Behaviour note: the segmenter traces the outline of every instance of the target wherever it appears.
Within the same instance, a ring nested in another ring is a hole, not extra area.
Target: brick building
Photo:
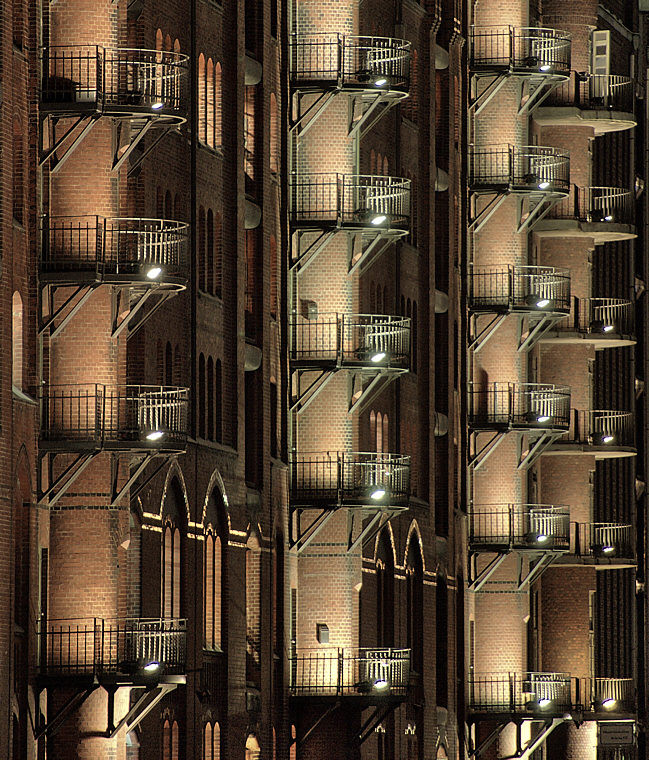
[[[16,760],[408,759],[521,757],[537,760],[634,760],[645,757],[644,608],[646,197],[645,87],[646,7],[622,0],[421,0],[241,0],[9,0],[0,7],[0,756]]]

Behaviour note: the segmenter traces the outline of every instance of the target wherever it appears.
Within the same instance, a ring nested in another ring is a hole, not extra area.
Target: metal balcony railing
[[[92,675],[99,677],[148,673],[183,674],[185,669],[186,655],[186,621],[179,619],[138,619],[108,620],[96,618],[48,621],[40,633],[41,653],[39,671],[41,675],[58,677]]]
[[[302,363],[319,362],[334,362],[338,365],[347,364],[359,364],[383,369],[386,365],[405,368],[409,367],[411,323],[410,318],[369,314],[332,314],[318,314],[317,319],[309,319],[293,316],[290,323],[291,339],[291,360]]]
[[[42,219],[42,239],[41,272],[49,281],[92,278],[98,281],[148,283],[152,285],[186,283],[188,275],[188,224],[171,220],[136,218],[106,218],[99,216],[47,216]]]
[[[188,73],[188,57],[177,52],[119,48],[105,48],[101,46],[85,45],[81,46],[54,46],[42,49],[42,76],[41,99],[42,103],[72,111],[83,110],[92,105],[100,109],[116,108],[124,112],[148,110],[155,114],[181,110],[182,78]]]
[[[129,449],[141,447],[159,449],[184,448],[188,430],[188,392],[187,388],[143,385],[110,386],[99,384],[79,384],[75,385],[52,385],[41,391],[41,444],[44,448],[73,449],[88,447],[95,448]]]
[[[529,714],[547,715],[568,710],[571,706],[571,680],[569,674],[559,673],[522,672],[518,673],[475,674],[469,676],[469,710],[474,713]]]
[[[557,74],[567,75],[570,71],[571,42],[569,33],[549,28],[498,26],[477,26],[470,30],[470,66],[473,71],[488,70],[507,70],[518,73],[544,74],[548,75]]]
[[[475,429],[488,429],[504,427],[516,427],[540,430],[553,429],[568,429],[570,421],[570,391],[568,387],[548,384],[528,383],[519,384],[511,383],[473,384],[468,387],[469,415],[469,425]]]
[[[604,110],[628,113],[634,113],[634,97],[635,93],[634,82],[630,77],[614,75],[600,75],[590,74],[582,76],[572,71],[570,80],[558,86],[548,97],[546,104],[558,106],[573,106],[586,110]]]
[[[406,233],[409,227],[411,182],[407,179],[377,175],[350,175],[322,173],[296,176],[290,178],[291,220],[296,227],[339,227],[344,226],[377,231],[396,228]]]
[[[580,557],[592,557],[602,559],[616,560],[625,559],[634,561],[636,556],[634,527],[630,524],[604,523],[595,522],[593,523],[574,523],[571,530],[571,542],[570,553]]]
[[[507,504],[505,505],[480,505],[472,509],[470,515],[470,534],[469,541],[472,549],[479,551],[497,547],[502,548],[525,550],[570,550],[570,508],[551,505],[527,504]]]
[[[571,185],[568,197],[560,201],[550,209],[547,218],[573,220],[585,223],[609,223],[633,225],[634,221],[634,195],[631,190],[609,187],[589,187],[583,188]]]
[[[344,88],[377,90],[386,89],[408,90],[409,84],[411,43],[405,40],[384,37],[348,36],[337,34],[294,34],[291,39],[290,51],[291,61],[291,79],[297,86],[335,83],[339,87]]]
[[[568,269],[532,266],[508,266],[506,267],[475,267],[470,270],[468,281],[468,293],[469,307],[476,311],[507,311],[511,309],[536,313],[563,311],[570,311],[570,273]]]
[[[634,425],[634,413],[609,410],[578,410],[572,409],[572,421],[569,434],[561,443],[575,443],[583,445],[618,447],[631,447],[635,446]]]
[[[588,680],[590,689],[591,705],[592,709],[616,712],[631,712],[635,710],[636,704],[636,690],[634,678],[613,678],[597,677]]]
[[[505,188],[521,192],[567,193],[570,187],[569,176],[569,155],[567,151],[552,147],[501,145],[495,145],[482,148],[470,147],[469,152],[469,186],[476,191],[483,189],[492,190]]]
[[[295,453],[291,461],[291,501],[295,504],[315,505],[325,503],[332,505],[356,503],[380,507],[407,503],[410,484],[410,457],[398,454],[334,451],[333,452]]]
[[[591,298],[579,299],[575,298],[569,318],[563,322],[559,323],[556,329],[562,331],[567,331],[598,335],[635,335],[635,312],[633,302],[624,299],[604,298]]]
[[[408,687],[410,667],[410,649],[381,648],[367,649],[347,649],[340,648],[300,651],[293,656],[291,693],[295,696],[341,696],[360,695],[377,697],[384,696],[404,696]]]

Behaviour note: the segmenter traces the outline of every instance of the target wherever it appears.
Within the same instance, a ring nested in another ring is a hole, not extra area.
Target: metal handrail
[[[609,702],[611,709],[632,709],[636,702],[636,697],[635,680],[632,678],[621,678],[595,677],[590,680],[591,705],[596,709],[602,706],[607,707]]]
[[[469,709],[474,712],[501,713],[532,713],[546,714],[571,708],[571,680],[569,675],[564,673],[523,672],[521,673],[497,673],[473,674],[469,676]]]
[[[410,201],[411,183],[408,179],[378,175],[349,175],[334,173],[294,175],[288,182],[291,202],[291,220],[295,225],[308,224],[343,226],[351,226],[379,231],[386,228],[408,229],[410,216]]]
[[[506,187],[520,191],[537,192],[568,192],[570,185],[569,151],[549,146],[494,145],[477,148],[473,146],[469,148],[469,184],[473,189]]]
[[[609,298],[574,298],[570,316],[566,321],[559,324],[556,329],[564,331],[573,331],[596,334],[635,335],[635,311],[633,302],[625,299]]]
[[[607,523],[601,522],[593,522],[591,523],[574,523],[571,532],[571,553],[576,556],[585,557],[595,556],[600,558],[617,559],[634,559],[636,555],[635,546],[635,533],[634,526],[630,524]]]
[[[547,104],[557,106],[574,106],[588,110],[603,110],[630,113],[634,112],[635,81],[628,76],[591,74],[581,75],[577,72],[571,72],[570,80],[560,85],[548,97]]]
[[[44,104],[76,104],[80,106],[94,103],[99,106],[136,107],[152,108],[153,112],[176,111],[181,107],[182,78],[188,73],[188,56],[176,52],[125,48],[107,48],[97,45],[84,45],[78,46],[61,45],[42,48],[42,74],[41,99]]]
[[[410,649],[396,649],[389,647],[356,649],[340,648],[336,649],[300,650],[293,655],[291,671],[292,675],[291,692],[294,696],[349,695],[404,695],[408,687],[410,670]]]
[[[473,309],[510,308],[542,313],[544,309],[550,311],[563,310],[567,311],[570,307],[570,271],[564,268],[533,266],[510,266],[504,267],[472,267],[468,279],[468,295],[469,307]],[[537,305],[543,301],[549,301],[541,308]]]
[[[469,413],[469,422],[473,427],[488,426],[521,426],[535,429],[568,428],[570,421],[570,388],[566,386],[558,386],[550,384],[530,383],[492,383],[486,384],[470,383],[468,389]]]
[[[168,277],[186,279],[188,272],[188,251],[189,224],[166,219],[90,216],[43,216],[41,224],[42,241],[41,271],[48,274],[94,272],[99,279],[112,276],[132,276],[147,282],[147,274],[154,266],[162,269],[160,277],[148,281],[154,284]]]
[[[135,618],[117,619],[83,618],[79,619],[50,620],[45,623],[39,633],[41,644],[39,672],[44,675],[71,676],[93,674],[98,676],[117,673],[134,674],[144,669],[146,665],[156,664],[167,673],[183,673],[186,660],[186,621],[182,619],[139,619]]]
[[[293,34],[290,42],[291,80],[299,82],[336,82],[339,87],[345,87],[378,90],[385,88],[407,91],[409,86],[411,43],[406,40],[384,37],[362,36],[350,36],[338,34]]]
[[[340,503],[351,499],[378,506],[406,501],[409,495],[411,460],[409,456],[388,453],[335,451],[331,452],[297,452],[291,458],[291,497],[293,501],[323,501]]]
[[[570,512],[568,507],[542,504],[475,505],[470,511],[470,525],[469,542],[474,547],[499,545],[513,548],[534,549],[570,549]]]
[[[502,26],[473,26],[470,31],[470,48],[471,52],[470,67],[475,70],[496,68],[523,71],[536,74],[567,74],[570,70],[571,40],[569,33],[549,28]]]
[[[624,412],[613,410],[579,410],[573,409],[571,430],[566,441],[587,445],[605,445],[613,447],[620,446],[633,447],[635,439],[634,432],[634,414],[630,412]]]
[[[165,446],[171,443],[184,445],[188,431],[188,389],[170,386],[81,384],[69,385],[45,386],[40,393],[41,413],[41,440],[49,442],[73,442],[99,445],[108,444],[145,444]]]
[[[632,225],[634,221],[634,195],[632,191],[622,188],[592,186],[588,187],[579,187],[575,185],[571,185],[568,196],[550,209],[547,217],[555,219],[572,219],[587,223],[612,223]]]
[[[330,313],[318,315],[317,319],[307,319],[294,315],[290,319],[291,349],[291,360],[298,361],[330,360],[340,364],[346,362],[359,362],[381,369],[387,364],[408,366],[410,351],[411,319],[397,316],[366,314],[349,314]]]

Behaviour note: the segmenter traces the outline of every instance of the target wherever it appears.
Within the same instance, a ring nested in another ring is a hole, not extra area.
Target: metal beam
[[[494,434],[494,436],[477,452],[470,458],[469,465],[476,470],[481,467],[490,455],[495,451],[509,431],[502,431]],[[475,436],[474,445],[477,441],[477,435],[480,433],[472,433]]]
[[[43,163],[49,158],[52,157],[56,160],[54,164],[50,169],[50,175],[58,172],[63,165],[93,128],[101,116],[101,114],[93,114],[88,122],[61,156],[57,158],[54,152],[49,151]],[[61,142],[58,142],[56,148],[60,147]],[[65,136],[66,137],[71,133],[68,131]]]
[[[480,230],[508,197],[508,192],[496,194],[493,200],[488,203],[489,204],[471,220],[469,222],[469,227],[475,233],[479,232]]]
[[[335,369],[324,370],[314,382],[310,384],[304,393],[300,393],[300,373],[298,373],[298,391],[299,395],[297,400],[291,405],[291,410],[300,413],[310,405],[315,398],[319,395],[329,382],[335,373]],[[309,394],[306,400],[303,399]]]
[[[313,104],[301,115],[297,119],[289,128],[290,133],[296,130],[298,137],[304,135],[307,131],[323,113],[331,101],[333,97],[337,94],[337,90],[324,91]],[[299,111],[302,95],[297,92],[297,106]],[[302,127],[308,116],[309,118],[305,125]]]
[[[300,240],[302,233],[298,233],[298,257],[290,266],[291,270],[295,269],[299,275],[305,269],[326,246],[333,236],[341,230],[338,229],[322,231],[320,235],[316,239],[306,250],[303,254],[300,254]]]
[[[152,689],[147,688],[144,694],[140,697],[136,703],[129,711],[119,722],[116,726],[112,727],[110,721],[105,735],[109,738],[113,739],[125,724],[129,731],[136,727],[159,702],[165,696],[177,687],[176,683],[168,684],[158,684]],[[154,689],[160,689],[154,697],[142,710],[139,710]],[[114,693],[109,691],[109,699],[114,697]]]
[[[61,498],[92,461],[100,452],[94,451],[90,453],[79,453],[77,457],[40,497],[38,503],[39,506],[52,506]],[[54,491],[58,488],[59,489],[55,494]],[[68,453],[66,452],[56,452],[59,453]]]
[[[516,469],[526,469],[532,465],[553,442],[566,433],[552,433],[548,432],[540,435],[525,454],[521,451],[519,458],[519,463]]]
[[[473,100],[470,105],[470,109],[475,109],[475,116],[477,116],[482,110],[495,96],[505,84],[509,77],[505,74],[497,74],[487,86],[484,91]],[[480,82],[481,77],[475,77],[474,81],[476,85]]]
[[[154,125],[157,120],[156,118],[148,118],[140,128],[136,135],[132,137],[130,142],[123,154],[118,159],[118,150],[116,150],[113,160],[113,165],[111,171],[115,172],[119,170],[122,165],[128,158],[132,152],[148,131]]]
[[[349,405],[348,414],[361,413],[376,396],[379,393],[386,389],[396,378],[399,374],[404,374],[408,370],[398,371],[382,370],[373,378],[365,389],[361,390],[361,395],[352,404],[351,397],[348,401]],[[363,371],[355,374],[366,374]]]
[[[363,262],[365,262],[372,252],[375,252],[370,262],[363,269],[364,272],[372,263],[378,259],[383,252],[391,243],[395,242],[394,236],[379,232],[366,248],[362,251],[356,262],[350,264],[348,270],[348,275],[353,275]],[[379,246],[380,241],[384,241],[383,245]],[[373,250],[378,247],[378,251]]]
[[[561,724],[570,720],[570,717],[562,717],[560,718],[555,718],[550,722],[546,723],[544,727],[537,737],[529,742],[523,750],[522,753],[515,756],[518,760],[527,760],[547,739],[550,734]]]
[[[58,326],[54,330],[50,335],[50,339],[56,337],[64,328],[70,320],[78,311],[88,299],[95,287],[82,285],[83,286],[77,286],[73,294],[66,298],[63,304],[57,308],[41,326],[39,330],[39,336],[52,325],[61,314],[72,302],[77,296],[85,290],[85,292]],[[52,296],[48,299],[50,306],[52,310]],[[52,287],[56,290],[59,286],[47,286]]]
[[[34,738],[37,740],[44,736],[52,737],[58,732],[67,719],[99,686],[99,682],[95,682],[87,687],[78,689],[65,703],[50,720],[41,725],[34,733]]]
[[[307,528],[304,533],[300,533],[293,543],[292,548],[297,547],[298,552],[306,548],[338,510],[338,507],[333,507],[330,509],[321,509],[320,513],[310,524]],[[299,531],[300,519],[300,513],[297,517]],[[312,509],[318,509],[316,506]],[[299,512],[303,511],[302,507]]]
[[[116,485],[119,471],[119,465],[115,466],[115,470],[113,479],[111,507],[116,507],[117,504],[144,470],[149,463],[155,458],[162,455],[157,453],[147,453],[123,486],[118,493]],[[118,454],[116,459],[119,459]]]
[[[506,314],[498,314],[490,321],[488,325],[473,338],[471,340],[468,347],[476,352],[480,350],[487,342],[497,330],[508,315]],[[473,319],[475,324],[477,325],[477,315],[474,315]]]
[[[476,593],[480,591],[489,579],[505,560],[509,553],[499,553],[496,557],[489,562],[483,570],[478,573],[474,579],[468,584],[468,588]]]

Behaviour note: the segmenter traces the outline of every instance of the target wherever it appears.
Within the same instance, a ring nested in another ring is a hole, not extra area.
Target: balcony
[[[588,680],[585,685],[584,694],[590,693],[590,709],[599,714],[600,719],[621,713],[635,713],[637,702],[635,682],[633,678],[613,678],[597,677]]]
[[[569,194],[569,152],[552,147],[500,145],[470,149],[469,184],[471,190],[476,193],[489,192],[508,192],[549,195],[556,194],[564,196]]]
[[[561,80],[567,79],[570,71],[571,41],[569,33],[549,28],[498,26],[477,26],[470,30],[470,66],[471,72],[478,75],[483,74],[503,73],[519,76],[534,76],[557,77]]]
[[[527,504],[505,504],[503,505],[478,505],[471,510],[469,543],[473,552],[506,552],[510,551],[555,552],[567,552],[570,548],[570,508],[551,505]]]
[[[545,342],[578,343],[587,342],[595,344],[598,349],[635,345],[635,310],[633,301],[610,298],[589,298],[579,299],[575,298],[567,320],[556,323],[540,340]]]
[[[528,383],[519,384],[511,383],[493,383],[484,385],[470,384],[468,389],[469,413],[469,426],[474,431],[510,430],[546,432],[564,432],[568,430],[570,422],[570,388],[548,384]]]
[[[79,384],[75,385],[53,385],[43,389],[41,395],[41,450],[54,453],[108,450],[118,452],[140,451],[178,453],[185,450],[188,427],[188,390],[184,388],[141,385],[110,386],[99,384]]]
[[[580,74],[572,71],[570,79],[553,90],[544,103],[534,111],[534,119],[540,126],[584,126],[593,129],[596,136],[615,131],[620,131],[632,128],[638,123],[634,115],[635,83],[630,77],[615,75]]]
[[[181,676],[184,681],[186,654],[186,620],[143,619],[107,620],[95,618],[49,621],[41,635],[41,658],[38,675],[43,679],[60,683],[72,679],[77,680],[96,679],[102,684],[153,684],[170,676]]]
[[[562,565],[591,565],[599,567],[624,569],[635,567],[637,563],[636,554],[636,539],[634,526],[615,523],[592,522],[594,523],[573,523],[570,527],[570,545],[569,552],[561,557],[557,562]]]
[[[78,46],[54,46],[42,49],[41,107],[44,112],[62,116],[76,116],[92,112],[117,118],[147,118],[174,124],[181,124],[186,120],[181,110],[181,98],[183,79],[188,72],[188,57],[175,52],[82,45]]]
[[[319,314],[314,320],[293,316],[290,322],[291,345],[290,358],[293,366],[305,370],[311,369],[348,367],[376,371],[395,369],[402,371],[409,369],[411,322],[409,318],[382,315],[360,314],[333,314]]]
[[[410,672],[410,650],[387,648],[363,649],[340,649],[299,650],[292,660],[292,672],[291,695],[296,698],[333,698],[338,699],[342,697],[363,698],[366,704],[377,704],[389,701],[403,701],[406,697]]]
[[[296,453],[291,462],[291,504],[296,506],[313,507],[362,506],[380,508],[407,505],[409,496],[410,466],[410,457],[398,454],[336,451],[332,452]]]
[[[546,451],[546,455],[561,454],[580,454],[592,456],[598,459],[627,457],[636,455],[634,428],[634,414],[630,412],[623,412],[612,410],[573,410],[568,435],[556,442]]]
[[[632,191],[620,188],[606,187],[589,187],[583,188],[572,185],[568,196],[550,209],[547,215],[535,225],[534,230],[540,237],[572,237],[591,238],[596,245],[636,238],[637,234],[634,224],[634,211],[635,199]]]
[[[99,216],[45,216],[42,221],[42,248],[40,268],[41,282],[58,286],[73,285],[103,284],[171,290],[182,290],[186,287],[188,275],[188,224],[170,220],[135,218],[107,218]]]
[[[572,708],[571,681],[569,674],[558,673],[524,672],[515,673],[474,674],[469,676],[469,696],[468,709],[472,716],[473,720],[501,718],[510,719],[514,717],[529,718],[543,720],[557,716],[561,716]]]
[[[377,175],[361,175],[325,174],[294,175],[289,182],[291,205],[291,224],[295,231],[323,230],[328,231],[344,230],[350,232],[363,232],[395,236],[408,234],[410,221],[410,202],[411,182],[407,179]]]
[[[373,94],[378,91],[398,99],[408,96],[409,85],[411,43],[405,40],[384,37],[352,36],[337,34],[293,34],[291,40],[290,49],[291,71],[291,86],[297,90],[314,92],[333,89],[363,92]]]

